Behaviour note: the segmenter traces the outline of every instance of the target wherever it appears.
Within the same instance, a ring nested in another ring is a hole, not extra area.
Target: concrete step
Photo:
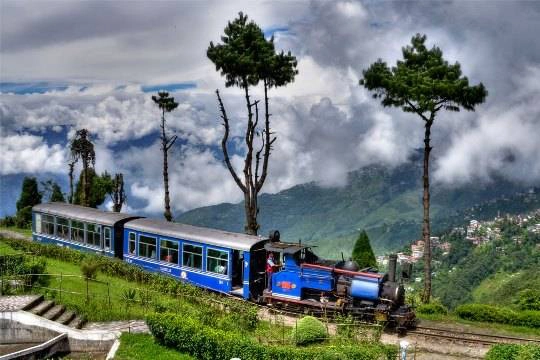
[[[32,313],[40,316],[47,312],[50,309],[55,305],[54,301],[46,300],[44,300],[29,311],[32,312]]]
[[[44,301],[44,296],[42,295],[35,295],[34,298],[23,307],[22,310],[26,311],[30,311],[31,309],[36,307],[39,304]]]
[[[61,316],[56,319],[56,321],[64,325],[68,325],[75,317],[76,315],[74,312],[70,311],[65,311]]]
[[[85,321],[78,316],[76,316],[66,325],[73,328],[80,329],[84,326],[85,322]]]
[[[61,305],[55,305],[55,306],[51,308],[45,313],[42,316],[50,320],[52,320],[54,321],[59,317],[65,312],[65,306]]]

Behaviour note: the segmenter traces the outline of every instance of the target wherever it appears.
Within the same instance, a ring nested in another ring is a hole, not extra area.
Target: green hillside
[[[489,241],[483,245],[475,246],[462,234],[450,233],[443,235],[442,239],[451,243],[453,248],[446,257],[439,252],[435,253],[433,288],[434,295],[441,300],[443,304],[452,309],[459,305],[470,302],[501,306],[516,307],[524,291],[530,290],[535,292],[534,296],[540,299],[540,234],[530,230],[529,225],[540,223],[540,214],[537,214],[530,223],[519,225],[513,220],[501,220],[488,226],[500,228],[500,237]],[[418,266],[418,276],[422,276],[422,268]]]
[[[421,196],[421,167],[419,162],[411,162],[392,169],[379,166],[371,166],[349,173],[349,180],[346,186],[337,188],[325,188],[313,183],[299,185],[275,194],[263,194],[260,198],[260,213],[261,235],[273,229],[279,229],[284,239],[290,241],[299,241],[320,245],[318,253],[326,257],[338,257],[341,251],[349,252],[358,229],[366,229],[372,241],[372,245],[377,253],[399,248],[420,236],[422,215]],[[527,191],[528,187],[517,185],[499,179],[487,184],[468,185],[460,188],[450,188],[435,184],[432,188],[432,206],[431,210],[434,232],[443,230],[450,226],[463,223],[463,217],[466,211],[479,204],[494,204],[501,199],[513,199],[517,193]],[[176,220],[181,222],[233,231],[243,231],[244,222],[243,203],[237,204],[223,204],[195,209],[180,215]],[[483,208],[476,208],[481,218]],[[521,212],[523,206],[519,206]]]

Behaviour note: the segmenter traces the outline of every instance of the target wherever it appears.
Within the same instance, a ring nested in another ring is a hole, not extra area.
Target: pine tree
[[[431,258],[430,225],[429,159],[432,148],[430,143],[431,129],[439,110],[458,111],[462,108],[473,112],[476,105],[483,103],[487,95],[487,91],[482,83],[470,87],[468,78],[462,75],[460,63],[450,64],[443,58],[442,52],[437,46],[430,49],[425,46],[426,36],[418,34],[411,39],[411,45],[402,48],[403,60],[398,60],[396,66],[390,68],[380,59],[363,72],[363,77],[360,81],[360,85],[373,92],[373,98],[380,98],[383,106],[387,107],[391,106],[400,108],[405,112],[413,113],[419,116],[424,122],[423,195],[423,215],[422,234],[425,245],[424,252],[424,290],[422,298],[424,303],[429,303],[431,295]]]
[[[360,268],[375,267],[377,266],[376,258],[371,247],[369,237],[364,229],[359,235],[355,243],[352,254],[352,259],[358,264]]]
[[[38,189],[38,183],[35,177],[25,177],[23,180],[20,198],[19,199],[16,204],[17,213],[17,217],[16,221],[18,227],[27,227],[31,223],[32,219],[31,210],[34,205],[41,204],[42,196]]]
[[[74,203],[85,206],[96,208],[104,203],[107,195],[111,190],[111,176],[106,172],[101,175],[96,174],[94,168],[90,167],[86,172],[82,171],[81,172],[79,180],[76,185],[76,188],[74,196]],[[88,195],[84,196],[85,182],[87,180],[88,188]],[[86,201],[86,205],[82,205],[82,201]]]
[[[64,194],[62,192],[60,187],[57,183],[53,183],[52,188],[52,194],[51,192],[50,202],[65,202]]]

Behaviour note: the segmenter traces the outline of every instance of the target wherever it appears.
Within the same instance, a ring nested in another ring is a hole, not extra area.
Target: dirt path
[[[23,240],[31,240],[31,237],[30,237],[14,231],[3,229],[0,230],[0,235],[1,235],[7,238],[11,238]]]

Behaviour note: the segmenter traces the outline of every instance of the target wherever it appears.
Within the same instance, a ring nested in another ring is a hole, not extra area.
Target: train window
[[[104,246],[105,250],[109,250],[111,245],[111,229],[108,227],[104,227]]]
[[[151,237],[143,235],[139,235],[139,240],[138,255],[142,257],[153,258],[151,259],[156,259],[156,244],[157,240],[155,237]]]
[[[73,220],[71,222],[71,240],[76,242],[80,242],[83,243],[84,241],[84,224],[85,223]]]
[[[54,216],[48,215],[43,214],[42,217],[41,225],[41,229],[43,234],[54,235]]]
[[[160,260],[163,261],[171,263],[178,264],[178,251],[179,247],[178,243],[179,242],[162,239],[160,239]]]
[[[128,248],[129,254],[136,255],[136,234],[132,232],[130,232],[129,235],[129,250]]]
[[[227,274],[228,264],[228,258],[229,256],[228,251],[223,251],[212,249],[207,249],[207,271],[222,274]]]
[[[69,220],[65,218],[57,217],[56,222],[56,233],[58,237],[65,239],[69,239]]]
[[[92,246],[101,247],[101,226],[94,224],[87,224],[87,244]]]
[[[35,216],[35,229],[36,233],[41,233],[41,214],[36,213]]]
[[[188,244],[183,244],[183,265],[194,268],[201,269],[202,271],[202,247]]]

